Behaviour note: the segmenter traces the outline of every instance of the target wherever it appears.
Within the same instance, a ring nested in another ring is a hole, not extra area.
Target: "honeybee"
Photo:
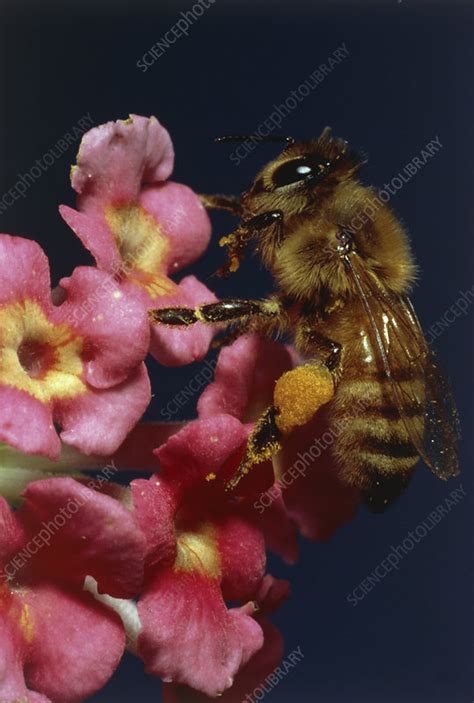
[[[335,392],[325,409],[330,426],[344,419],[343,428],[331,448],[343,481],[358,488],[370,510],[381,512],[405,489],[420,456],[437,477],[445,479],[458,473],[457,441],[459,436],[458,417],[449,387],[438,368],[407,295],[417,273],[406,233],[388,206],[376,197],[376,191],[358,181],[357,174],[364,160],[326,128],[317,139],[302,144],[284,136],[285,150],[259,172],[250,187],[238,198],[230,196],[201,196],[205,206],[227,210],[242,219],[234,232],[221,241],[228,247],[228,261],[220,273],[227,274],[237,269],[248,244],[252,239],[265,267],[272,273],[278,291],[266,300],[231,299],[193,309],[167,308],[149,311],[153,322],[171,325],[187,325],[199,322],[235,324],[237,335],[251,330],[270,335],[279,330],[291,334],[296,348],[309,363],[324,364],[333,376]],[[255,464],[280,447],[282,436],[275,421],[279,408],[270,408],[260,420],[249,441],[247,456],[229,487],[233,489],[249,467],[249,456]],[[348,417],[348,411],[363,399],[364,412]],[[247,137],[223,137],[220,141],[243,140]]]

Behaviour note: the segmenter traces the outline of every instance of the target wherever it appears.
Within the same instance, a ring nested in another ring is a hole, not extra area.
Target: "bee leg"
[[[260,231],[273,225],[277,227],[277,242],[280,247],[283,240],[283,212],[280,210],[275,210],[273,211],[268,211],[255,216],[243,222],[240,227],[247,229],[249,232],[249,239],[255,231]]]
[[[228,247],[228,261],[218,270],[217,275],[226,278],[233,272],[237,271],[244,256],[246,244],[255,237],[258,232],[271,226],[277,226],[277,242],[280,247],[283,237],[283,212],[278,210],[261,213],[247,220],[242,221],[234,231],[220,239],[220,246],[224,246]]]
[[[245,454],[235,474],[227,484],[227,490],[233,490],[252,467],[269,459],[281,449],[281,439],[296,428],[306,424],[315,414],[321,406],[329,402],[334,394],[334,381],[332,373],[327,366],[318,362],[304,364],[284,373],[276,382],[274,394],[274,405],[267,409],[263,415],[258,419],[249,437]]]
[[[266,315],[249,316],[231,324],[231,329],[227,330],[224,334],[214,339],[211,344],[211,348],[216,349],[220,349],[231,344],[241,336],[247,334],[258,334],[263,337],[272,339],[287,327],[287,319],[282,315],[283,307],[278,315]]]
[[[279,411],[272,405],[262,414],[256,423],[248,439],[246,450],[245,454],[235,474],[226,484],[226,490],[230,491],[234,490],[245,475],[255,466],[269,459],[281,449],[281,442],[282,434],[276,423],[276,417]]]
[[[223,349],[221,348],[231,345],[235,341],[241,336],[247,332],[247,326],[239,325],[223,335],[219,337],[214,339],[211,343],[211,348],[214,349]]]
[[[337,373],[341,365],[342,351],[342,345],[322,335],[318,332],[312,329],[305,329],[303,332],[308,350],[312,355],[316,355],[323,358],[324,365],[333,373]]]
[[[236,215],[241,215],[241,209],[240,199],[234,196],[199,194],[200,201],[206,208],[224,210]]]
[[[204,305],[197,308],[174,307],[149,310],[148,314],[152,322],[176,326],[176,325],[187,326],[199,322],[214,324],[238,322],[250,317],[272,318],[280,316],[281,308],[279,301],[274,299],[258,301],[235,299],[230,299]]]

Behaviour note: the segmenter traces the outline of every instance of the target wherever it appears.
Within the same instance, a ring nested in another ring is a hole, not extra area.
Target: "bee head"
[[[242,226],[229,236],[222,239],[220,243],[228,247],[229,260],[221,271],[224,275],[237,269],[245,254],[246,244],[252,238],[266,266],[273,269],[277,254],[283,254],[280,246],[286,247],[287,242],[303,222],[309,220],[326,205],[340,184],[350,181],[365,160],[350,149],[344,140],[333,137],[330,128],[326,127],[319,137],[308,142],[295,142],[289,137],[269,137],[264,141],[286,141],[287,145],[277,158],[265,165],[257,175],[251,185],[242,195],[240,199],[243,223],[260,221],[267,216],[268,225],[259,229]],[[218,141],[244,140],[244,137],[223,137]],[[271,216],[277,213],[281,217],[272,221]]]
[[[253,215],[263,211],[280,209],[288,217],[292,215],[299,214],[312,205],[320,204],[324,197],[331,192],[338,183],[351,179],[364,162],[364,158],[350,150],[346,141],[332,136],[330,127],[326,127],[318,138],[307,142],[290,143],[277,158],[266,165],[257,175],[251,186],[242,196],[241,201],[244,209]]]

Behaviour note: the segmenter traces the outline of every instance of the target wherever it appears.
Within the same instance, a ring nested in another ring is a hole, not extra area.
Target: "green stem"
[[[21,494],[30,482],[51,477],[68,476],[81,480],[88,478],[79,472],[95,469],[102,470],[108,465],[121,470],[155,471],[158,466],[153,450],[162,445],[167,439],[181,428],[184,423],[147,422],[139,424],[132,430],[116,453],[112,456],[84,455],[72,447],[62,444],[60,458],[55,462],[43,456],[25,454],[5,444],[0,443],[0,495],[4,496],[11,504],[18,505],[21,501]]]
[[[21,497],[23,492],[29,483],[42,479],[61,476],[66,476],[78,478],[84,478],[80,473],[67,473],[56,471],[43,471],[38,469],[16,468],[15,469],[0,467],[0,495],[4,497],[10,505],[17,506],[21,503]]]
[[[76,471],[82,469],[91,469],[105,466],[106,460],[102,457],[92,455],[88,456],[82,454],[74,448],[66,445],[62,445],[60,458],[55,462],[43,456],[25,454],[5,444],[0,443],[0,468],[7,470],[28,469],[49,472],[65,472]]]

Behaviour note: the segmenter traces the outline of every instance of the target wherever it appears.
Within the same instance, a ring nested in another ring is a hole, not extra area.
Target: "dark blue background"
[[[250,132],[344,41],[351,55],[286,118],[281,130],[296,137],[316,136],[326,124],[370,156],[363,178],[378,187],[398,173],[437,134],[444,148],[392,199],[392,205],[409,229],[422,275],[413,297],[425,328],[438,320],[463,290],[472,289],[472,100],[472,12],[458,2],[362,2],[358,3],[238,2],[219,0],[145,74],[135,63],[194,3],[132,2],[58,2],[53,4],[3,0],[1,10],[0,197],[88,111],[97,124],[133,113],[157,115],[170,131],[176,147],[175,179],[204,192],[241,192],[258,167],[277,152],[271,144],[257,148],[238,168],[229,158],[233,146],[214,146],[213,137],[226,132]],[[291,570],[272,560],[272,573],[292,578],[293,596],[275,618],[285,634],[287,653],[300,645],[305,659],[269,695],[268,700],[331,703],[465,703],[471,700],[471,531],[472,411],[471,398],[472,314],[471,310],[438,339],[437,348],[454,387],[464,426],[461,477],[444,485],[421,466],[408,492],[383,516],[371,516],[361,509],[355,521],[337,533],[328,545],[303,544],[300,563]],[[73,146],[0,219],[0,231],[38,239],[51,258],[55,280],[89,258],[56,213],[58,202],[74,203],[67,173],[76,153]],[[469,495],[356,608],[345,601],[348,593],[461,482]],[[229,230],[233,221],[223,215],[215,218],[216,234],[209,256],[193,268],[220,295],[263,295],[272,283],[251,259],[228,283],[211,277],[222,259],[216,236]],[[141,674],[141,663],[128,657],[110,684],[92,700],[103,703],[160,701],[160,682]],[[154,366],[156,396],[150,415],[160,420],[160,409],[196,372],[196,367],[167,371]],[[182,417],[192,417],[192,403]]]

